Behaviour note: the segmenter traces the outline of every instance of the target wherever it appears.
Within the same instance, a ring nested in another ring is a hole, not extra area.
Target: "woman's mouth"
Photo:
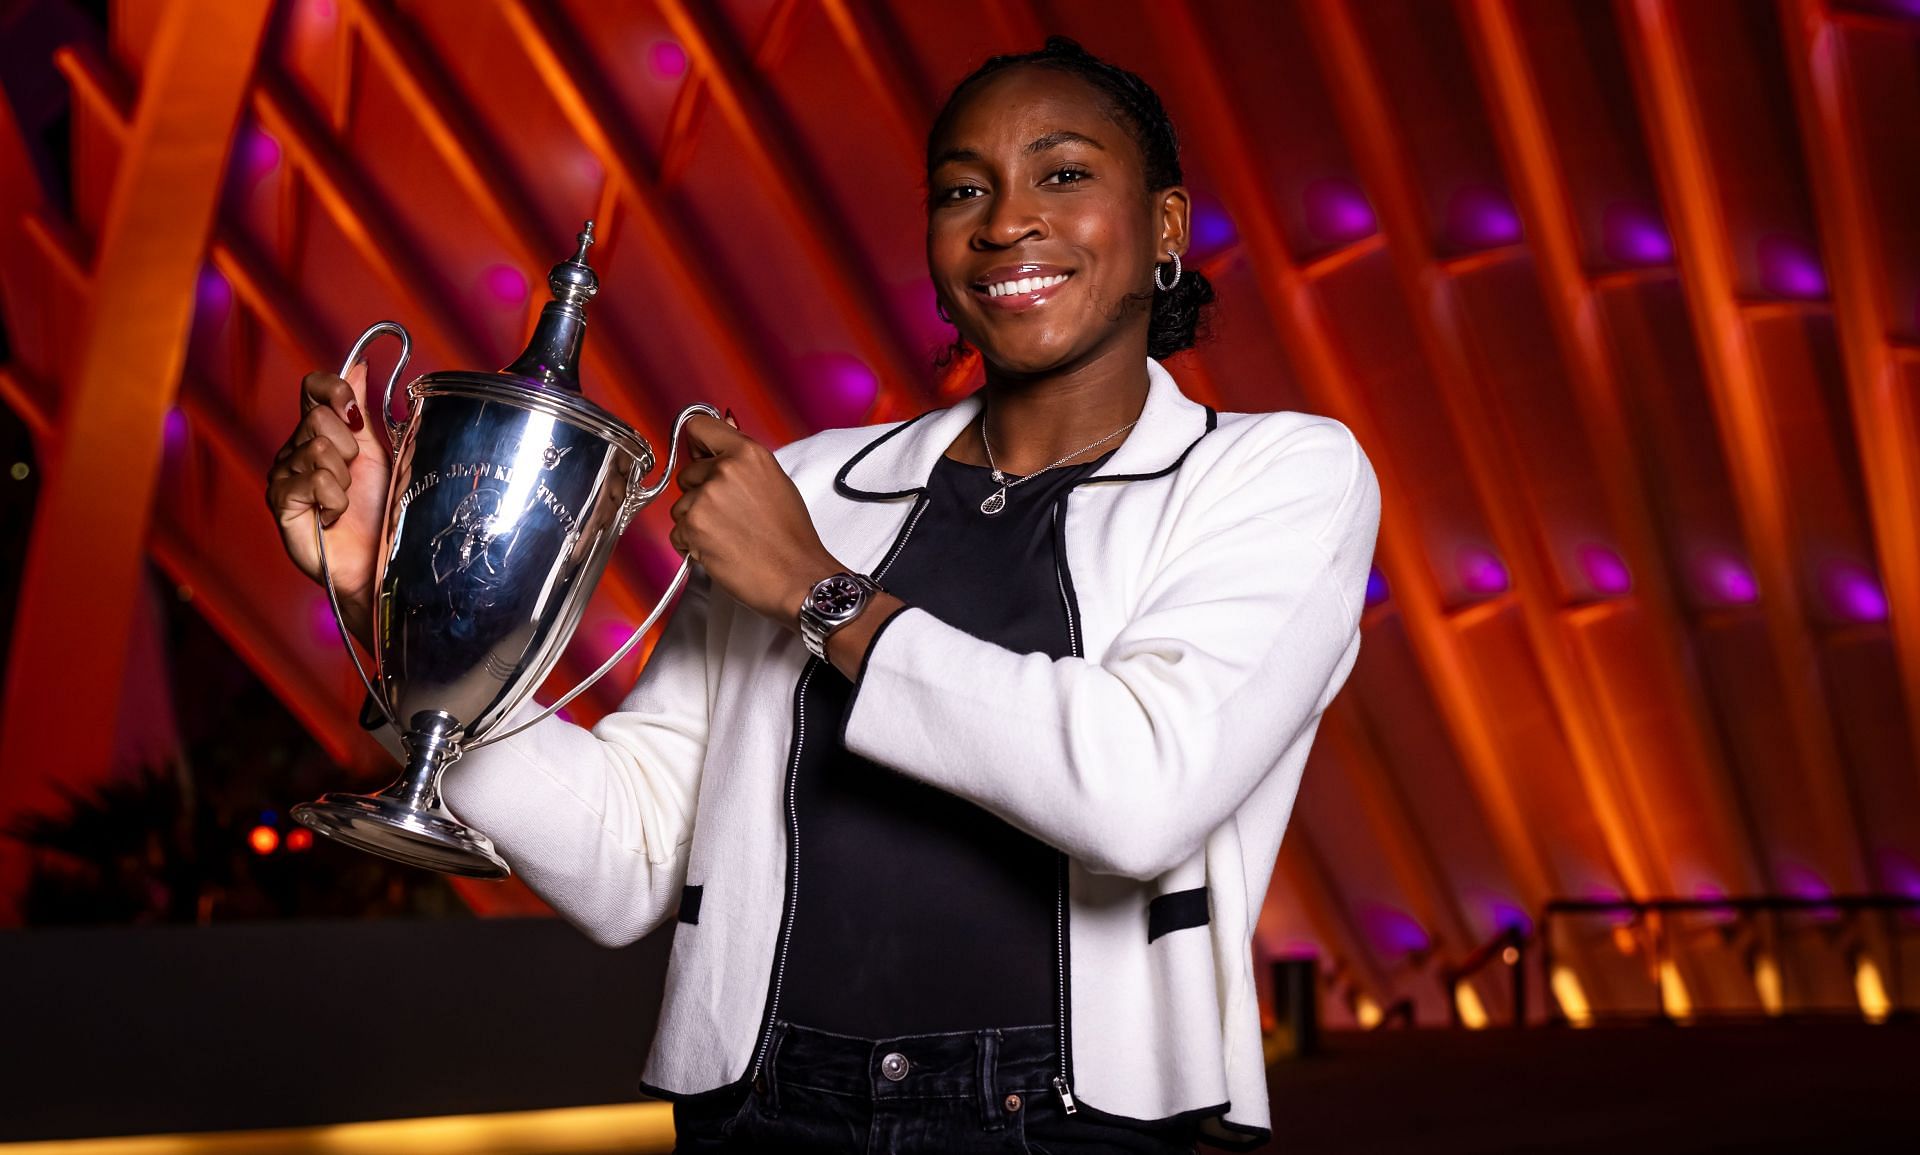
[[[1045,301],[1072,276],[1071,271],[998,280],[988,284],[975,286],[973,291],[993,306],[1003,309],[1020,310],[1030,308]]]

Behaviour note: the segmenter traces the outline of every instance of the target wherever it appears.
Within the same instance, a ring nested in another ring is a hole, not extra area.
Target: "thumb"
[[[369,369],[366,361],[360,360],[348,368],[344,378],[353,395],[353,403],[361,419],[354,431],[355,438],[366,446],[379,447],[378,435],[374,432],[375,418],[380,418],[380,424],[384,424],[384,414],[377,413],[367,402],[367,380]],[[355,424],[349,416],[345,418],[351,429]]]

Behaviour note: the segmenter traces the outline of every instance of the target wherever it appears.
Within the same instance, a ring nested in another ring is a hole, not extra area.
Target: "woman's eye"
[[[954,202],[966,199],[971,199],[971,194],[984,192],[978,186],[954,186],[942,191],[938,199],[942,203]]]
[[[1087,170],[1075,168],[1064,168],[1055,171],[1049,175],[1048,182],[1055,182],[1063,184],[1074,184],[1082,182],[1091,175]]]

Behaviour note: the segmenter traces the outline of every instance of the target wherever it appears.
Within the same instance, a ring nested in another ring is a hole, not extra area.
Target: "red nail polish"
[[[350,429],[356,432],[361,431],[364,427],[364,420],[357,403],[349,402],[346,411],[346,419]]]

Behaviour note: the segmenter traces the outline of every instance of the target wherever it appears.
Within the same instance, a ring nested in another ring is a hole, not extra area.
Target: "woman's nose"
[[[1032,198],[1016,192],[997,195],[976,233],[976,245],[982,247],[1005,248],[1031,236],[1044,236],[1047,222]]]

